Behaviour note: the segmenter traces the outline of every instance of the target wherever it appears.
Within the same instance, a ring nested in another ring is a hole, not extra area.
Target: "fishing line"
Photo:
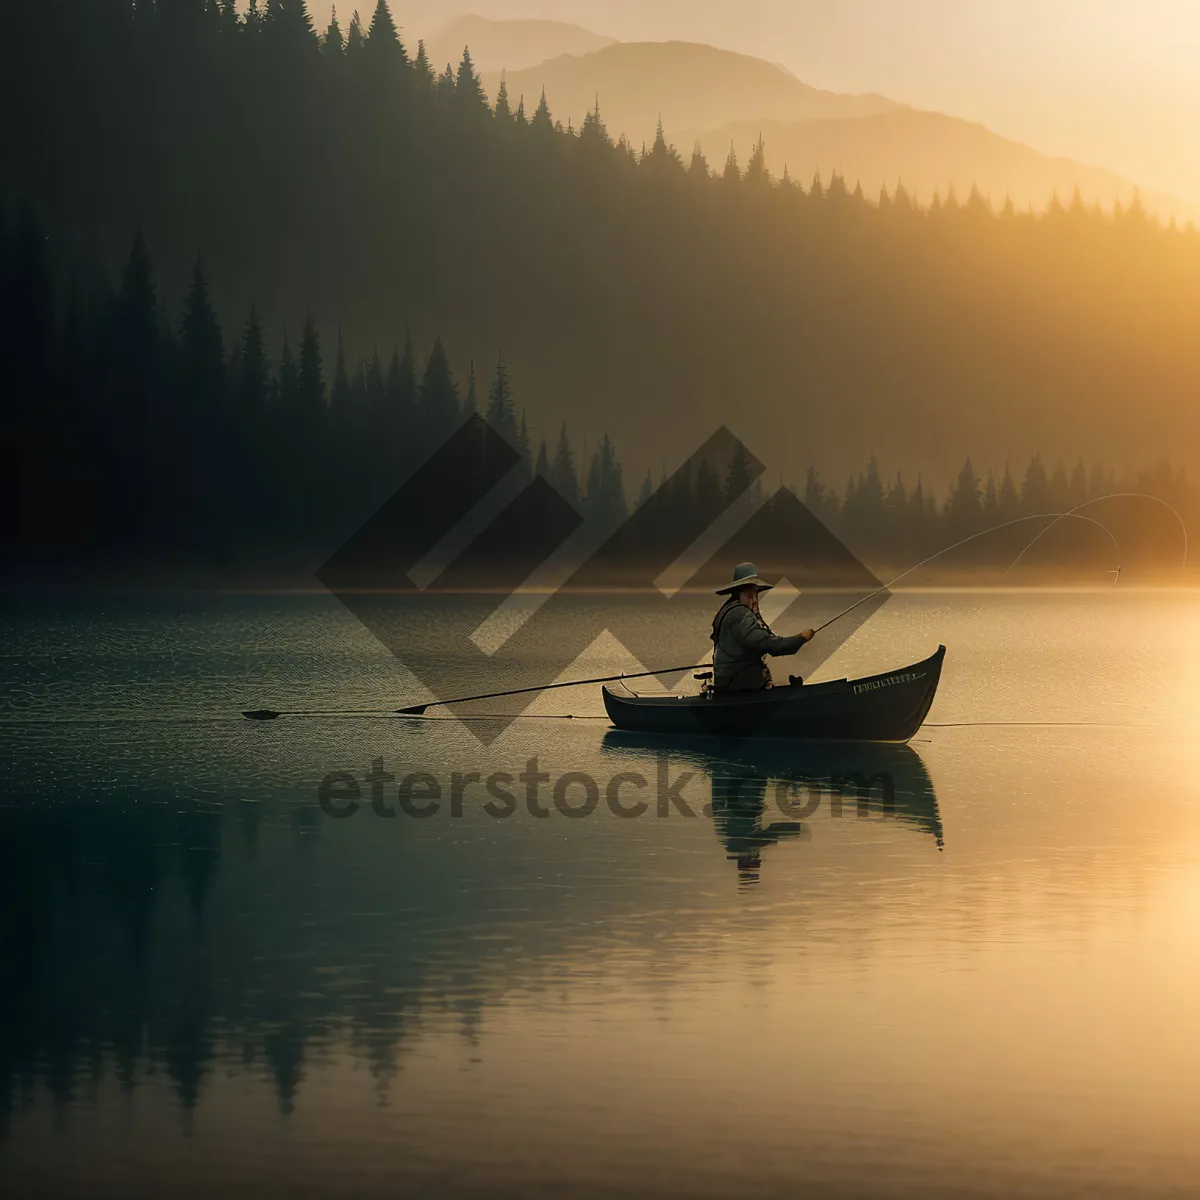
[[[1112,493],[1084,502],[1058,517],[1038,533],[1036,537],[1025,547],[1004,573],[1003,579],[1016,567],[1024,556],[1037,542],[1046,533],[1064,517],[1077,515],[1080,509],[1108,500],[1126,498],[1149,500],[1159,504],[1166,508],[1174,515],[1180,526],[1183,538],[1183,556],[1181,567],[1186,567],[1188,554],[1188,533],[1186,525],[1178,511],[1166,501],[1154,495],[1143,493]],[[1117,577],[1119,578],[1120,566],[1118,564]]]
[[[979,727],[1060,728],[1075,728],[1079,727],[1098,728],[1158,729],[1162,727],[1141,723],[1081,721],[1077,722],[1065,721],[963,721],[961,722],[923,722],[921,728],[975,728]]]
[[[848,614],[864,603],[888,590],[896,584],[922,567],[951,552],[973,541],[1008,527],[1029,521],[1040,520],[1050,520],[1052,524],[1067,517],[1084,521],[1101,529],[1108,535],[1118,556],[1117,576],[1114,580],[1114,587],[1120,571],[1120,547],[1113,533],[1100,521],[1076,512],[1026,515],[1009,520],[968,536],[944,548],[922,560],[888,582],[862,598],[818,627],[813,634],[819,632]],[[1047,530],[1039,531],[1038,538]],[[1023,556],[1028,546],[1021,552]]]

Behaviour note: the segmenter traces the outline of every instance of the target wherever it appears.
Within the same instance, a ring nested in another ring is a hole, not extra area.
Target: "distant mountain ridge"
[[[900,182],[923,204],[953,188],[964,201],[973,184],[999,209],[1008,197],[1020,208],[1044,209],[1055,193],[1066,206],[1077,188],[1086,204],[1129,205],[1137,184],[1111,170],[1041,153],[1029,146],[1003,137],[982,125],[942,113],[914,109],[878,94],[849,95],[824,91],[801,81],[784,66],[696,42],[617,42],[601,38],[606,44],[582,54],[565,49],[537,65],[514,66],[527,57],[514,51],[483,73],[485,89],[495,98],[503,66],[513,104],[523,95],[530,112],[544,89],[554,118],[577,128],[596,103],[613,140],[624,134],[637,149],[653,139],[660,117],[669,138],[686,158],[698,140],[713,167],[720,170],[732,144],[743,166],[761,132],[769,166],[778,175],[786,166],[806,188],[816,171],[827,181],[835,170],[853,187],[858,179],[871,199]],[[493,38],[488,53],[503,45],[494,31],[512,26],[511,39],[518,42],[525,26],[549,26],[552,31],[538,45],[563,44],[571,37],[597,38],[576,27],[537,22],[483,22],[481,18],[465,18],[453,27],[469,33],[473,21]],[[1141,203],[1162,219],[1200,220],[1200,209],[1173,196],[1141,190]]]
[[[761,133],[768,167],[779,175],[786,164],[791,175],[807,189],[815,171],[827,182],[835,171],[843,176],[851,190],[859,180],[868,198],[876,199],[882,185],[893,191],[898,181],[921,203],[929,203],[936,192],[945,200],[951,186],[963,202],[974,184],[998,210],[1008,196],[1020,210],[1030,204],[1040,212],[1056,193],[1062,205],[1069,205],[1077,187],[1086,204],[1098,203],[1106,209],[1131,203],[1137,185],[1115,172],[1063,158],[1048,157],[1026,145],[1001,137],[982,125],[935,112],[896,107],[893,111],[851,119],[830,119],[793,122],[766,119],[737,121],[709,129],[691,128],[669,131],[668,136],[683,148],[699,140],[712,164],[721,165],[732,143],[743,167]],[[1181,222],[1200,218],[1200,212],[1182,199],[1141,189],[1140,200],[1147,209],[1165,219],[1173,215]]]
[[[492,20],[478,15],[464,15],[454,19],[426,41],[427,52],[434,67],[440,71],[447,62],[456,66],[461,59],[464,47],[469,47],[475,66],[481,71],[519,70],[565,54],[583,56],[615,43],[615,39],[591,32],[576,25],[561,22],[538,20]]]
[[[508,91],[514,103],[523,94],[530,110],[544,89],[554,118],[578,127],[598,100],[602,117],[614,139],[624,133],[634,145],[652,141],[660,116],[666,128],[710,128],[736,121],[768,118],[791,121],[869,116],[901,107],[880,95],[845,95],[824,91],[802,82],[787,70],[763,60],[701,44],[676,42],[615,43],[583,56],[563,54],[533,67],[507,71]],[[493,98],[500,84],[500,70],[484,72],[484,87]]]

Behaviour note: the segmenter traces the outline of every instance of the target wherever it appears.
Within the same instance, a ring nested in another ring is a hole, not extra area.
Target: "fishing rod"
[[[1015,518],[966,537],[922,560],[893,579],[862,598],[815,629],[814,635],[850,613],[863,604],[881,594],[920,568],[963,545],[1000,530],[1027,521],[1052,519],[1051,524],[1068,517],[1084,521],[1100,528],[1109,536],[1118,555],[1121,551],[1114,535],[1105,525],[1091,517],[1072,511],[1068,513],[1035,514]],[[1047,531],[1049,524],[1022,551],[1017,560]],[[1114,581],[1114,587],[1120,574],[1119,561]]]
[[[481,694],[447,700],[433,700],[396,709],[360,710],[295,710],[291,711],[261,710],[243,711],[242,716],[248,719],[263,721],[274,720],[282,716],[312,716],[385,715],[422,716],[429,707],[459,704],[479,700],[498,698],[562,688],[612,682],[703,669],[712,664],[699,664],[580,680],[575,680]]]

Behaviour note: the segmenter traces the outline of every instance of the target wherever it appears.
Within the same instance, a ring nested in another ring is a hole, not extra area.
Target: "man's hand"
[[[809,642],[814,638],[815,634],[814,630],[810,628],[802,632],[800,636],[802,637],[805,642]]]

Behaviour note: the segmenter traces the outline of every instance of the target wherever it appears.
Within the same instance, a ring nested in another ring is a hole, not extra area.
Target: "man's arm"
[[[777,657],[794,654],[811,636],[811,632],[788,637],[775,635],[761,625],[749,608],[743,607],[728,616],[729,629],[735,640],[754,655],[766,654]]]

